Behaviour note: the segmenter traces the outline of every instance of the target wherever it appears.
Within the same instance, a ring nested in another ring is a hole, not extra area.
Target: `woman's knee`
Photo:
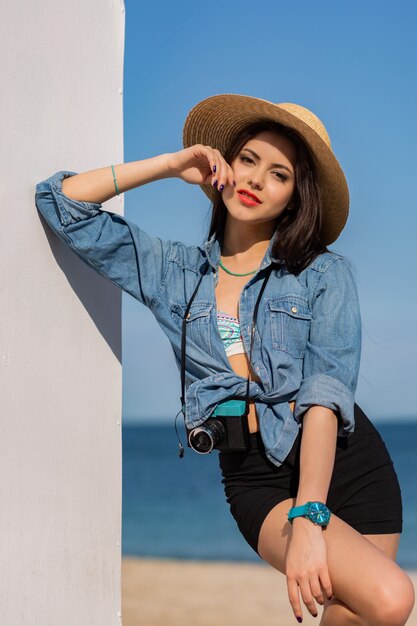
[[[415,602],[415,591],[411,580],[405,572],[401,572],[394,580],[381,581],[377,588],[374,592],[378,601],[376,605],[376,614],[372,622],[371,626],[404,626],[406,623],[413,609]]]
[[[382,550],[376,548],[345,523],[334,515],[332,525],[328,527],[325,536],[328,550],[329,566],[335,600],[340,600],[340,604],[336,603],[325,605],[323,615],[323,625],[337,626],[339,620],[341,624],[351,624],[357,626],[404,626],[413,608],[415,601],[414,587],[409,577],[390,559],[385,556],[381,557]],[[265,519],[259,537],[258,549],[260,556],[278,570],[285,574],[285,566],[286,554],[291,533],[291,527],[287,519],[288,509],[293,505],[292,500],[287,500],[274,507]],[[352,558],[346,563],[346,552],[352,555],[358,555],[358,559]],[[351,611],[344,609],[343,604],[348,608],[353,607]],[[364,583],[361,583],[361,575],[364,575]]]
[[[405,626],[415,604],[415,594],[413,585],[407,574],[403,573],[395,581],[391,580],[386,584],[382,581],[371,589],[376,603],[370,615],[358,615],[343,602],[336,598],[325,603],[320,626]]]

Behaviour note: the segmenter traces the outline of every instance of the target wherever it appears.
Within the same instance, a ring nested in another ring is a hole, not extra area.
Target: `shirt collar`
[[[221,250],[219,241],[216,237],[216,233],[213,234],[202,246],[209,262],[216,271],[219,263]],[[274,237],[272,237],[270,241],[259,269],[263,269],[270,265],[273,262],[280,264],[284,263],[284,259],[273,256],[272,249]]]

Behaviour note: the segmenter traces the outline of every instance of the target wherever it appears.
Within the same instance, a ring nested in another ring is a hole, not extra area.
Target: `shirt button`
[[[291,309],[291,310],[293,313],[297,313],[298,310],[297,307],[293,306]]]

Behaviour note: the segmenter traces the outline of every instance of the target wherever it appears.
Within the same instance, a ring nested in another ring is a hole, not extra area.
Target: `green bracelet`
[[[117,183],[114,168],[112,164],[111,166],[113,174],[113,178],[116,191],[117,195],[120,195]]]

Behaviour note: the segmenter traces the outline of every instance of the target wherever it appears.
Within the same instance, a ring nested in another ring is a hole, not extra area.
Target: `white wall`
[[[122,396],[121,339],[121,291],[94,272],[52,234],[37,212],[34,201],[35,185],[62,168],[79,172],[123,161],[123,69],[125,6],[121,0],[51,0],[35,2],[29,0],[3,3],[0,30],[2,93],[1,97],[0,206],[0,417],[0,623],[5,626],[111,626],[121,625],[121,400]],[[104,205],[108,210],[123,213],[123,198],[116,198]]]

